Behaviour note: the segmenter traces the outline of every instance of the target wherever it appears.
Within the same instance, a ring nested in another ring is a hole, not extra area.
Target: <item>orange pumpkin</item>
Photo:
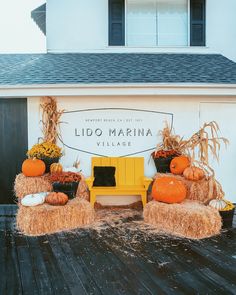
[[[45,172],[46,168],[45,163],[41,160],[34,158],[32,159],[27,159],[23,162],[22,167],[22,172],[25,176],[30,177],[42,176]]]
[[[185,186],[181,180],[177,180],[176,178],[172,177],[165,176],[165,177],[156,178],[153,185],[152,190],[152,196],[154,200],[167,203],[179,203],[183,201],[186,197],[187,193],[186,187]]]
[[[183,175],[187,180],[196,181],[198,181],[204,178],[205,176],[205,172],[201,169],[197,167],[191,166],[193,167],[188,167],[184,170]]]
[[[50,165],[50,173],[61,173],[63,170],[63,168],[61,164],[59,163],[54,163]]]
[[[184,156],[178,156],[173,159],[170,164],[170,169],[171,173],[179,175],[183,174],[184,170],[188,167],[190,166],[190,161],[188,157]]]
[[[47,203],[51,205],[57,206],[61,206],[65,205],[68,201],[68,196],[65,194],[61,192],[51,192],[53,193],[48,194],[45,200],[46,202]]]

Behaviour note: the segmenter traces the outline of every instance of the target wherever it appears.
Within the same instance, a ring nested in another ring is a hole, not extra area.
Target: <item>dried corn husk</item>
[[[209,154],[211,153],[213,157],[219,161],[219,153],[221,146],[222,141],[226,147],[229,142],[226,138],[218,136],[219,130],[218,124],[214,121],[204,124],[202,128],[191,136],[188,140],[185,140],[181,137],[172,133],[172,129],[169,127],[167,123],[164,129],[159,132],[162,138],[162,142],[157,145],[157,150],[174,150],[181,154],[186,154],[191,156],[192,162],[197,161],[204,165],[209,166]]]
[[[42,124],[43,140],[45,142],[49,142],[56,143],[58,136],[59,138],[60,132],[60,118],[64,111],[65,110],[58,110],[57,107],[57,103],[55,98],[47,96],[42,98],[40,106],[42,110],[42,121],[41,119]]]
[[[164,151],[172,150],[176,151],[177,154],[180,154],[184,153],[185,149],[185,141],[180,136],[173,133],[173,129],[171,128],[170,127],[166,121],[166,123],[164,129],[159,132],[160,135],[162,139],[162,142],[156,146],[156,152],[160,150],[166,150]]]
[[[218,124],[214,121],[210,121],[212,122],[206,123],[204,124],[202,128],[186,141],[185,142],[185,152],[190,154],[192,159],[192,161],[196,160],[205,165],[209,167],[209,154],[211,153],[214,159],[215,158],[218,162],[219,160],[219,153],[221,146],[222,141],[226,147],[229,142],[226,138],[222,137],[221,138],[218,134],[220,130]]]

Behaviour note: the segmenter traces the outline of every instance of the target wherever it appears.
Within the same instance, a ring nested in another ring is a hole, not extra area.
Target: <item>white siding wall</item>
[[[47,45],[48,51],[56,51],[65,52],[85,50],[96,49],[101,49],[107,47],[108,37],[108,0],[49,0],[47,3]]]
[[[236,1],[234,0],[220,1],[222,0],[206,0],[207,4],[207,16],[206,31],[207,45],[211,50],[219,52],[224,55],[233,60],[236,61]]]
[[[221,127],[223,136],[227,137],[230,141],[229,149],[221,148],[220,163],[213,162],[217,177],[223,185],[227,198],[236,202],[236,194],[235,190],[236,176],[234,172],[234,160],[236,157],[236,140],[231,127],[236,125],[236,97],[230,99],[223,97],[219,97],[215,99],[204,97],[191,97],[179,98],[154,96],[152,97],[136,97],[134,102],[134,98],[130,97],[84,97],[62,97],[58,98],[58,105],[60,109],[73,110],[113,107],[131,108],[157,111],[170,112],[174,114],[174,126],[176,133],[182,135],[187,138],[197,131],[200,125],[210,120],[214,120],[218,121]],[[39,98],[33,97],[28,99],[28,121],[29,147],[36,143],[41,134],[39,123],[40,118],[39,111]],[[70,166],[79,154],[81,162],[81,168],[86,176],[90,175],[90,162],[91,155],[71,150],[66,150],[66,154],[62,161],[65,166]],[[149,162],[150,152],[136,155],[145,157],[145,172],[146,176],[153,176],[155,173],[155,168],[152,161]],[[221,115],[226,113],[226,117]]]
[[[93,52],[95,51],[122,52],[197,52],[201,53],[212,52],[221,53],[230,58],[236,61],[236,19],[235,15],[236,7],[236,0],[230,0],[225,1],[219,0],[206,0],[207,4],[207,9],[206,40],[207,46],[204,48],[177,47],[177,48],[166,47],[158,48],[130,48],[108,47],[108,0],[47,0],[47,48],[49,52],[79,52],[86,51]]]

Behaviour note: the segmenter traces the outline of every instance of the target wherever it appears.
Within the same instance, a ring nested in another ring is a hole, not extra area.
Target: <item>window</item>
[[[139,0],[126,0],[126,46],[133,46],[188,46],[188,0],[145,0],[147,1]]]
[[[144,47],[167,46],[205,46],[205,22],[206,24],[205,0],[109,0],[109,46],[125,46]]]

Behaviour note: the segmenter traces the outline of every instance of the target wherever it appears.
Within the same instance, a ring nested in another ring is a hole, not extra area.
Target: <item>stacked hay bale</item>
[[[27,177],[22,174],[16,176],[14,188],[15,194],[19,201],[19,208],[17,214],[17,226],[20,232],[27,235],[34,236],[49,234],[65,230],[70,230],[88,225],[94,222],[95,216],[95,212],[88,201],[77,197],[71,200],[64,206],[52,206],[46,203],[33,207],[26,207],[21,204],[20,200],[25,196],[30,194],[34,194],[42,192],[52,192],[52,185],[49,179],[49,174],[37,177]],[[83,192],[85,192],[85,187],[81,186]],[[77,191],[77,196],[80,194]]]
[[[52,185],[49,179],[50,175],[51,174],[44,174],[43,176],[35,177],[28,177],[24,176],[22,173],[17,175],[15,181],[14,186],[14,190],[15,194],[18,199],[19,200],[25,196],[25,195],[38,193],[41,192],[50,192],[53,190]],[[89,195],[86,183],[83,176],[82,175],[81,181],[80,181],[76,195],[76,197],[89,201]]]
[[[213,179],[212,177],[205,177],[202,179],[198,181],[194,181],[188,180],[184,177],[181,175],[174,175],[170,173],[157,173],[154,178],[154,179],[162,177],[170,176],[182,181],[184,184],[187,190],[187,194],[186,199],[197,201],[204,204],[208,204],[211,200],[215,198],[217,190],[216,184]]]
[[[14,187],[15,194],[19,201],[25,196],[31,194],[33,194],[41,192],[51,192],[52,190],[52,185],[49,180],[49,174],[44,174],[43,176],[35,177],[27,177],[22,174],[18,174],[16,177]]]
[[[145,207],[144,212],[144,221],[149,224],[154,225],[156,229],[162,233],[180,236],[191,239],[201,239],[219,234],[221,229],[221,218],[217,210],[194,201],[187,200],[179,204],[168,204],[160,202],[154,201],[149,202]]]
[[[34,207],[28,207],[20,206],[17,216],[17,226],[20,231],[24,234],[32,236],[44,235],[66,230],[70,230],[88,225],[94,222],[95,216],[94,210],[91,206],[89,202],[75,198],[75,199],[68,201],[67,205],[63,206],[51,206],[46,203],[42,205]]]
[[[162,233],[174,235],[191,239],[201,239],[219,234],[222,226],[222,221],[218,211],[206,205],[215,197],[217,188],[215,182],[210,178],[204,178],[198,181],[191,181],[186,179],[181,175],[175,175],[168,173],[156,173],[155,179],[166,177],[172,177],[184,183],[187,192],[185,201],[179,203],[169,204],[152,200],[147,204],[144,210],[144,221],[149,224],[153,225],[156,229]]]

